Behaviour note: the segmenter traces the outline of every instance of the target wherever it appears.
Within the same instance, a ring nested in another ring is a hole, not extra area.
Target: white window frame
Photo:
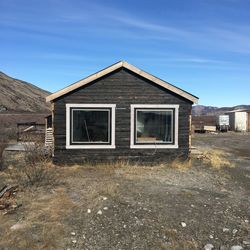
[[[154,149],[169,148],[173,148],[177,149],[179,147],[178,145],[178,141],[179,121],[179,105],[175,104],[171,105],[165,104],[158,104],[154,105],[142,104],[132,104],[130,105],[131,113],[131,119],[130,123],[131,127],[130,140],[130,148],[137,149],[149,148]],[[173,136],[174,144],[157,144],[157,141],[154,145],[153,143],[147,144],[136,144],[134,143],[135,135],[135,109],[146,109],[144,110],[151,109],[156,109],[154,110],[161,109],[170,109],[174,110],[174,117]]]
[[[115,149],[115,114],[116,104],[77,104],[73,103],[75,104],[66,104],[66,149]],[[71,108],[87,109],[89,108],[93,110],[99,110],[107,108],[111,109],[111,144],[107,145],[106,143],[105,145],[99,144],[91,145],[91,143],[87,144],[83,144],[75,145],[70,144],[70,132],[71,134],[70,128],[70,124],[72,119],[71,116]]]

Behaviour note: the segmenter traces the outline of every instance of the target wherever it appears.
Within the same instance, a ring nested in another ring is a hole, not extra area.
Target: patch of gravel
[[[136,174],[135,170],[131,171],[120,169],[106,175],[102,175],[102,180],[93,179],[87,183],[96,187],[96,182],[102,187],[102,183],[112,182],[117,184],[118,190],[115,194],[108,194],[106,201],[101,198],[102,190],[97,191],[101,195],[95,199],[95,204],[82,204],[73,211],[73,215],[67,223],[77,232],[76,237],[77,242],[73,244],[75,249],[170,249],[176,247],[175,249],[195,249],[201,249],[207,244],[212,244],[217,250],[221,246],[225,246],[227,250],[234,245],[240,245],[246,239],[250,229],[249,224],[245,222],[249,215],[248,208],[249,204],[246,194],[235,188],[230,178],[226,178],[223,171],[216,171],[205,168],[192,168],[185,171],[181,171],[174,169],[158,169],[155,173],[150,170]],[[67,247],[73,246],[70,238]],[[227,228],[230,230],[226,232],[222,229]],[[237,191],[240,196],[236,199]],[[91,213],[87,213],[88,209],[91,209]]]

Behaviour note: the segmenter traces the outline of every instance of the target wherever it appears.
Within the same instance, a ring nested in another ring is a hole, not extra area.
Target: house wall
[[[189,117],[193,103],[137,75],[126,69],[122,68],[91,83],[55,100],[54,103],[54,117],[53,121],[54,135],[54,161],[58,163],[64,162],[71,163],[89,161],[101,161],[126,160],[152,163],[166,161],[180,156],[187,157],[189,152],[189,132],[190,130]],[[66,103],[97,104],[116,104],[116,149],[66,149]],[[179,104],[179,149],[130,149],[130,104]]]
[[[248,132],[250,132],[250,112],[248,112]]]

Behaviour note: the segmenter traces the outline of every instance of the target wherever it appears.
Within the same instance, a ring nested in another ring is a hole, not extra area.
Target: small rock
[[[215,247],[211,244],[207,244],[204,246],[204,250],[211,250]]]
[[[72,243],[76,244],[77,242],[75,239],[73,241],[72,239]]]
[[[10,231],[11,229],[12,231],[21,229],[25,227],[25,224],[17,223],[18,224],[14,224],[14,225],[10,227]]]
[[[184,228],[187,226],[185,222],[181,222],[181,226]]]
[[[243,240],[243,244],[246,245],[250,245],[250,239],[246,239],[248,240]]]
[[[228,228],[223,228],[223,232],[226,233],[230,231],[230,229]]]
[[[102,197],[103,200],[107,200],[107,197]]]
[[[209,235],[209,238],[212,239],[215,237],[213,235]]]
[[[88,208],[87,213],[91,213],[91,209],[89,209]]]
[[[126,225],[123,225],[123,228],[126,228]]]
[[[75,232],[71,232],[71,235],[74,236],[77,234]]]
[[[108,207],[104,207],[103,210],[108,210]]]
[[[195,207],[192,203],[191,206],[193,209]]]
[[[247,219],[246,218],[245,223],[249,223],[249,220]]]
[[[237,229],[233,229],[232,233],[235,235],[238,231]]]
[[[234,246],[233,246],[229,249],[232,250],[243,250],[243,247],[242,247],[238,245]]]
[[[97,214],[102,215],[102,211],[100,209],[97,213]]]

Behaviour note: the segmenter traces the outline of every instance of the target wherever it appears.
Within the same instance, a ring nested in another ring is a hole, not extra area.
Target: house
[[[124,61],[120,61],[51,95],[45,99],[52,104],[52,122],[54,149],[53,158],[55,163],[73,163],[124,160],[149,163],[162,162],[178,157],[188,157],[190,146],[191,109],[193,103],[197,103],[197,97],[134,66]]]
[[[249,124],[248,126],[249,121],[249,117],[248,119],[249,114],[249,110],[241,109],[237,109],[239,110],[234,110],[224,113],[230,116],[229,117],[230,130],[241,132],[245,132],[249,130]]]

